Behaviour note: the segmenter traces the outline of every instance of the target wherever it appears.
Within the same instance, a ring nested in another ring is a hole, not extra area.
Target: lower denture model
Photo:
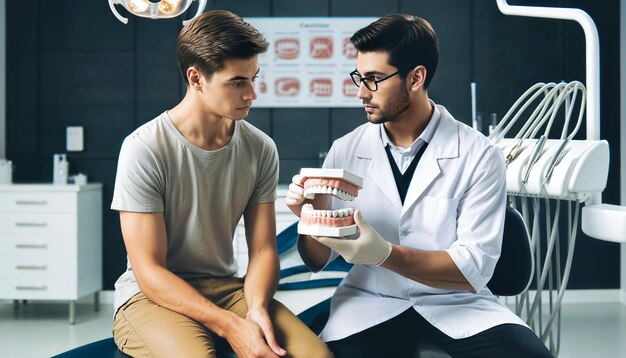
[[[308,199],[312,199],[317,195],[331,195],[345,201],[352,201],[358,196],[358,190],[362,188],[363,180],[361,177],[343,169],[334,169],[302,168],[300,172],[301,182],[304,189],[304,197]],[[358,231],[353,218],[354,208],[345,208],[334,210],[317,210],[309,203],[303,205],[301,212],[301,219],[298,225],[298,233],[306,235],[340,237],[354,234]]]

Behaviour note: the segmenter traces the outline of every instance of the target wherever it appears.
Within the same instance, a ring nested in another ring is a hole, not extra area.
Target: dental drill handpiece
[[[570,140],[571,139],[567,138],[562,141],[557,150],[552,158],[548,167],[548,170],[545,176],[545,183],[549,182],[554,169],[559,163],[563,155],[565,149]]]
[[[513,160],[517,158],[517,157],[521,152],[520,148],[523,142],[523,139],[519,139],[515,146],[513,146],[507,155],[505,161],[505,166],[508,166]]]
[[[530,175],[530,171],[539,157],[542,150],[547,139],[547,137],[544,133],[535,144],[528,163],[525,169],[522,182],[524,184],[526,184]]]

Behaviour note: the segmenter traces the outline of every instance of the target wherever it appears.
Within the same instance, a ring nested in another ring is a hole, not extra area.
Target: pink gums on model
[[[306,178],[303,185],[306,197],[307,193],[327,195],[332,195],[340,199],[349,201],[354,199],[358,194],[359,187],[351,183],[341,179],[335,178],[326,178],[317,177],[313,178]],[[305,204],[301,213],[301,220],[304,225],[316,225],[330,227],[343,227],[350,226],[355,224],[353,216],[354,210],[350,209],[326,210],[315,210],[311,204]]]

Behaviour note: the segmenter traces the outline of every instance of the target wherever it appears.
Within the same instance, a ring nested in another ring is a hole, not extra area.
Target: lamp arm
[[[198,8],[196,13],[193,17],[188,20],[184,20],[183,23],[183,25],[185,25],[198,16],[203,12],[206,6],[207,0],[198,0]]]
[[[126,24],[128,23],[128,19],[122,16],[119,13],[116,9],[114,5],[115,4],[119,4],[120,2],[120,0],[108,0],[109,5],[111,10],[116,18],[123,23]]]

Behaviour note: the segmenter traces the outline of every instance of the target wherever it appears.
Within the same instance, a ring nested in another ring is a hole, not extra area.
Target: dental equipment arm
[[[585,35],[586,61],[586,83],[587,93],[589,94],[586,112],[587,116],[587,121],[586,125],[587,133],[586,140],[600,140],[600,80],[599,39],[597,29],[591,17],[585,12],[579,9],[520,6],[509,5],[506,0],[495,0],[501,13],[506,15],[535,17],[540,18],[550,18],[576,21],[583,29]],[[586,205],[598,204],[602,203],[601,192],[591,195]]]
[[[568,8],[544,7],[518,6],[509,5],[506,0],[496,0],[499,10],[506,15],[535,17],[540,18],[549,18],[576,21],[582,28],[585,34],[586,50],[586,87],[589,94],[587,112],[587,140],[600,140],[600,82],[599,39],[597,29],[591,17],[585,12],[579,9]]]
[[[166,261],[167,251],[167,241],[165,224],[163,213],[148,213],[120,212],[120,220],[123,237],[127,252],[138,284],[142,292],[154,303],[195,320],[217,335],[226,339],[240,357],[248,357],[248,351],[262,353],[268,356],[276,356],[267,345],[263,346],[260,342],[265,341],[257,323],[241,318],[234,313],[222,309],[203,296],[185,281],[167,269]]]
[[[576,21],[583,29],[585,36],[586,62],[586,92],[582,88],[583,96],[588,92],[586,112],[586,140],[600,142],[600,76],[599,41],[597,29],[591,17],[585,12],[579,9],[548,7],[514,6],[508,4],[506,0],[496,0],[499,10],[505,15],[524,16],[543,18],[550,18]],[[603,204],[601,195],[606,183],[606,175],[594,175],[594,177],[575,181],[571,179],[568,189],[575,189],[579,183],[585,183],[584,189],[594,189],[583,194],[588,197],[582,210],[581,221],[582,230],[591,237],[609,241],[626,242],[626,208],[622,206]],[[558,163],[565,160],[563,153],[570,143],[565,143],[555,154],[551,159],[545,181],[554,181]],[[606,151],[606,155],[599,156],[583,154],[601,162],[598,168],[593,168],[595,172],[608,171],[608,144],[599,143],[599,147],[592,148],[586,152]],[[578,130],[579,124],[567,138],[571,144],[574,134]],[[582,173],[583,165],[573,169],[574,173]],[[600,183],[598,191],[598,185],[587,185],[593,182]],[[578,179],[572,174],[572,178]]]

